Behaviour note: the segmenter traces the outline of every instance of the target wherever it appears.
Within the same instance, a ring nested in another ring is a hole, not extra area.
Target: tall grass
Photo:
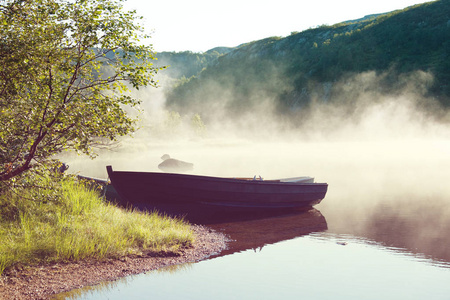
[[[18,263],[27,265],[45,262],[68,261],[79,260],[88,258],[101,259],[109,257],[118,257],[131,254],[139,254],[145,251],[159,252],[164,251],[177,251],[180,247],[192,245],[194,235],[188,224],[182,220],[174,219],[156,214],[122,209],[104,201],[95,189],[89,188],[72,178],[61,178],[56,181],[48,175],[40,178],[35,186],[3,191],[0,198],[0,273]]]

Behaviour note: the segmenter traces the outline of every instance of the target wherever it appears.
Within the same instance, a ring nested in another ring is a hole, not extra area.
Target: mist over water
[[[326,218],[329,232],[349,234],[369,238],[389,246],[404,248],[411,252],[423,254],[450,262],[447,236],[450,231],[450,126],[447,113],[432,100],[425,97],[430,75],[425,73],[411,74],[399,90],[387,92],[379,88],[380,78],[375,73],[359,74],[335,85],[340,93],[327,100],[313,98],[313,104],[299,112],[298,117],[279,115],[269,99],[265,99],[260,107],[246,111],[237,118],[215,109],[216,105],[211,105],[210,115],[207,122],[196,123],[193,115],[182,116],[165,108],[163,90],[142,91],[140,95],[144,99],[141,127],[134,135],[123,139],[120,147],[110,151],[102,151],[97,159],[70,156],[66,157],[71,172],[94,177],[106,178],[105,165],[112,165],[115,170],[126,170],[160,172],[157,167],[163,154],[195,164],[191,174],[232,177],[251,177],[260,175],[266,179],[301,176],[312,176],[319,182],[326,182],[330,185],[326,197],[317,207]]]

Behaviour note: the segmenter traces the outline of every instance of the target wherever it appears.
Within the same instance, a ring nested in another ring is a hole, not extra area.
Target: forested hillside
[[[425,88],[424,96],[435,99],[446,107],[450,107],[450,0],[441,0],[414,6],[390,13],[370,16],[357,20],[311,29],[282,38],[272,37],[242,45],[222,55],[215,55],[217,61],[209,60],[197,68],[199,74],[187,73],[187,77],[195,74],[168,94],[168,103],[172,108],[181,112],[205,112],[212,106],[235,113],[251,109],[263,101],[273,101],[280,111],[286,112],[296,110],[308,105],[313,101],[341,101],[344,97],[341,83],[352,76],[366,72],[373,72],[378,75],[379,90],[383,93],[394,93],[408,84],[408,79],[417,74],[427,74],[427,79],[420,82]]]
[[[157,53],[157,59],[156,65],[159,67],[168,66],[162,73],[165,76],[176,79],[185,78],[189,78],[198,74],[205,68],[217,61],[218,57],[231,51],[233,48],[221,47],[216,47],[204,53],[195,53],[190,51],[176,52],[165,52]]]

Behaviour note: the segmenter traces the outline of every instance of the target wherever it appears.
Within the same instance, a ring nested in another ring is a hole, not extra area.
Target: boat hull
[[[298,183],[237,179],[167,173],[137,172],[115,171],[108,165],[107,170],[112,184],[122,200],[130,204],[139,206],[146,205],[189,205],[193,204],[222,207],[239,208],[282,208],[311,207],[321,201],[325,196],[328,185],[324,183]]]

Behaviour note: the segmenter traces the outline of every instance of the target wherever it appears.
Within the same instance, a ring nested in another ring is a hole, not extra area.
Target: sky
[[[307,1],[301,0],[236,0],[220,1],[194,0],[128,0],[125,5],[126,10],[136,9],[137,14],[144,17],[143,24],[146,30],[152,37],[149,42],[157,52],[168,51],[183,51],[204,52],[218,46],[234,47],[241,44],[273,36],[287,36],[295,31],[299,32],[325,24],[331,25],[344,21],[358,19],[371,14],[382,13],[405,8],[409,6],[430,1],[412,0],[311,0]]]

